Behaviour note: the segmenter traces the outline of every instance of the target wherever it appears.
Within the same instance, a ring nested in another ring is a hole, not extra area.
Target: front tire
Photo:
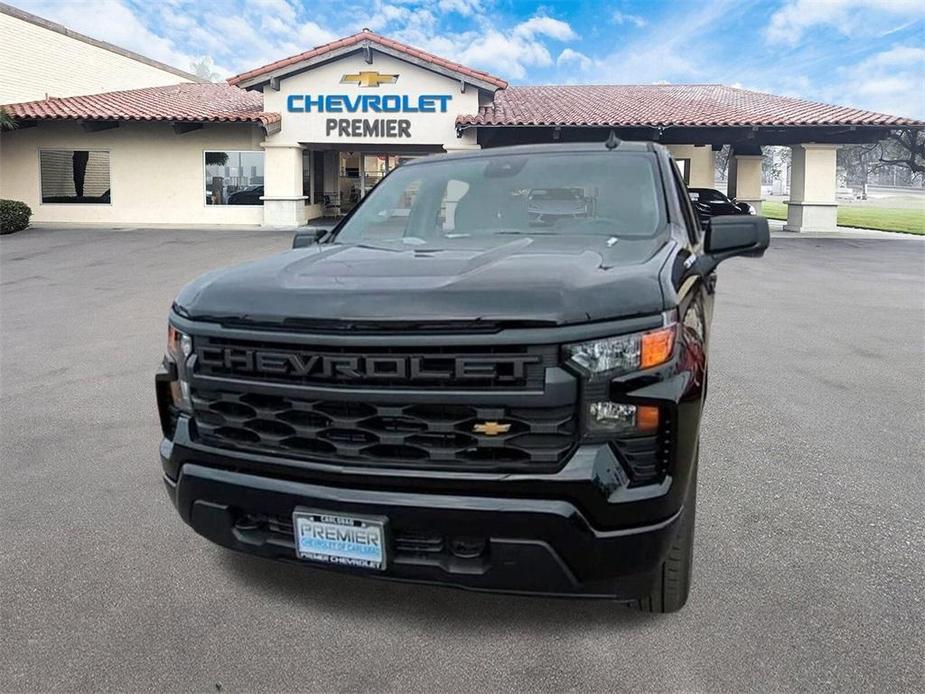
[[[659,568],[648,596],[635,602],[635,606],[641,611],[657,613],[671,613],[679,610],[686,604],[690,589],[692,570],[696,504],[697,464],[695,459],[695,466],[681,517],[678,533],[665,560]]]

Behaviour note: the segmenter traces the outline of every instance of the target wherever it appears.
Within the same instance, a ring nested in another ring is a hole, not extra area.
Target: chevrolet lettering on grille
[[[508,381],[519,381],[525,377],[527,365],[541,361],[537,355],[447,356],[378,355],[372,356],[340,354],[336,355],[237,348],[205,347],[198,351],[198,359],[202,365],[234,372],[335,380],[362,380],[373,379],[406,380],[410,382],[442,379]]]

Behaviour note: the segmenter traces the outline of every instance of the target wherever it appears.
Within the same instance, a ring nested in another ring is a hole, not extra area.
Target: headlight
[[[656,366],[669,360],[672,356],[678,325],[673,324],[653,331],[626,335],[572,344],[564,347],[568,362],[582,371],[592,380],[599,380]]]
[[[176,363],[184,362],[192,353],[192,338],[188,335],[178,330],[171,325],[168,326],[167,353]]]
[[[171,383],[171,392],[174,405],[180,410],[188,413],[192,411],[187,362],[193,351],[192,337],[169,325],[167,340],[167,359],[177,365],[177,380]]]

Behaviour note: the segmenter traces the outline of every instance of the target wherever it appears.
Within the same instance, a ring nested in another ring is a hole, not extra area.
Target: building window
[[[675,161],[681,174],[683,180],[686,185],[690,185],[690,166],[691,158],[681,158],[679,159],[675,159]]]
[[[40,167],[42,203],[49,204],[60,203],[111,204],[110,173],[110,155],[108,151],[68,150],[42,150],[40,154]]]
[[[205,184],[205,200],[207,205],[262,205],[264,192],[264,153],[256,151],[205,151],[204,156]]]

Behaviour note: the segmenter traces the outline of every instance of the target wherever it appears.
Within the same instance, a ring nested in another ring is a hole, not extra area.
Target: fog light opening
[[[623,403],[616,403],[608,401],[591,402],[588,411],[588,427],[591,433],[657,433],[661,420],[660,407],[648,405],[639,406]]]

